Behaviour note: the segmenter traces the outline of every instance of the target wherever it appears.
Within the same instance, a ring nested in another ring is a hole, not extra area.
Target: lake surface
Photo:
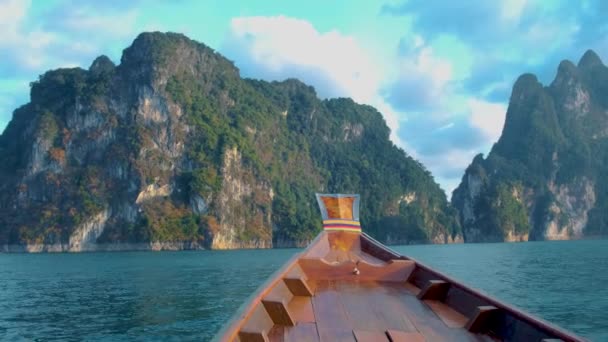
[[[0,340],[34,340],[157,341],[209,340],[250,294],[292,255],[297,249],[276,250],[205,251],[193,252],[148,252],[57,254],[0,254]],[[430,265],[472,286],[595,341],[608,341],[608,240],[591,241],[541,242],[504,244],[430,245],[393,247],[397,251]]]

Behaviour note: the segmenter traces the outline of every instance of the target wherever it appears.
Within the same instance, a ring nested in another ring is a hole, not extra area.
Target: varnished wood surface
[[[407,260],[399,260],[380,266],[373,265],[363,261],[358,263],[350,261],[346,261],[339,264],[329,264],[321,259],[310,259],[306,258],[300,260],[299,264],[307,275],[309,279],[330,280],[338,280],[369,281],[373,280],[382,281],[400,281],[404,282],[415,267],[415,263]],[[360,272],[358,274],[353,271],[356,269]]]
[[[467,341],[516,341],[539,340],[558,337],[565,341],[584,341],[579,338],[469,288],[415,261],[399,255],[365,235],[349,232],[322,232],[305,251],[295,256],[264,285],[256,293],[227,329],[216,338],[220,341]]]
[[[424,342],[426,341],[423,335],[419,333],[415,333],[407,332],[392,330],[388,330],[387,333],[388,337],[391,342]]]
[[[403,285],[391,282],[320,281],[317,285],[317,289],[313,298],[313,305],[315,312],[315,317],[321,341],[355,341],[354,331],[363,331],[385,336],[388,330],[410,334],[418,339],[423,338],[427,341],[493,341],[488,337],[470,333],[461,327],[450,327],[436,314],[432,308],[412,295]]]

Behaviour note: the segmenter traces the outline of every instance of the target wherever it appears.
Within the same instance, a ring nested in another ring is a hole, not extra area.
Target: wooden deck
[[[343,232],[323,232],[305,251],[295,256],[268,281],[216,339],[224,341],[397,341],[584,341],[578,337],[467,287],[423,265],[395,253],[364,234]]]
[[[464,327],[467,321],[465,317],[440,305],[429,305],[417,299],[415,295],[405,287],[396,283],[367,281],[338,281],[317,281],[314,297],[297,297],[298,304],[292,308],[297,321],[294,327],[274,326],[268,335],[269,341],[421,341],[443,341],[448,340],[471,341],[494,341],[487,336],[470,333]]]

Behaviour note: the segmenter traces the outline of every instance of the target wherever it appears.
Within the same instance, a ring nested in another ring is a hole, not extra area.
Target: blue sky
[[[14,109],[29,100],[29,83],[48,69],[77,66],[87,68],[96,56],[105,54],[118,63],[123,49],[142,31],[166,31],[181,32],[216,49],[235,62],[243,76],[272,80],[296,77],[314,86],[321,97],[347,96],[380,109],[391,128],[393,141],[427,166],[448,195],[459,182],[465,168],[477,153],[487,153],[500,134],[513,82],[522,72],[536,73],[544,84],[551,83],[561,59],[569,59],[576,62],[587,49],[594,49],[604,61],[608,55],[608,1],[596,0],[569,1],[561,0],[542,1],[522,0],[487,1],[393,0],[324,1],[144,0],[31,0],[0,0],[0,130],[5,129]]]

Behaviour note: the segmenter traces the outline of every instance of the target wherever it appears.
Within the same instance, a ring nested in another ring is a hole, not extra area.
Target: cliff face
[[[459,212],[465,240],[470,242],[493,241],[558,240],[571,239],[608,234],[608,114],[608,69],[593,51],[587,51],[577,65],[565,60],[559,66],[556,77],[549,87],[541,85],[533,75],[527,74],[520,77],[514,85],[502,135],[485,160],[481,155],[476,157],[468,168],[459,187],[454,191],[452,202]]]
[[[0,139],[0,244],[3,250],[34,251],[66,251],[139,249],[241,248],[303,245],[321,229],[313,192],[354,192],[362,194],[362,219],[367,231],[382,240],[397,242],[448,242],[461,237],[456,218],[440,189],[425,169],[390,142],[388,128],[377,110],[346,99],[319,100],[313,89],[296,80],[269,83],[242,79],[232,63],[206,46],[177,34],[143,33],[124,52],[118,67],[103,55],[94,61],[88,71],[78,68],[49,71],[31,86],[31,102],[17,109]]]

